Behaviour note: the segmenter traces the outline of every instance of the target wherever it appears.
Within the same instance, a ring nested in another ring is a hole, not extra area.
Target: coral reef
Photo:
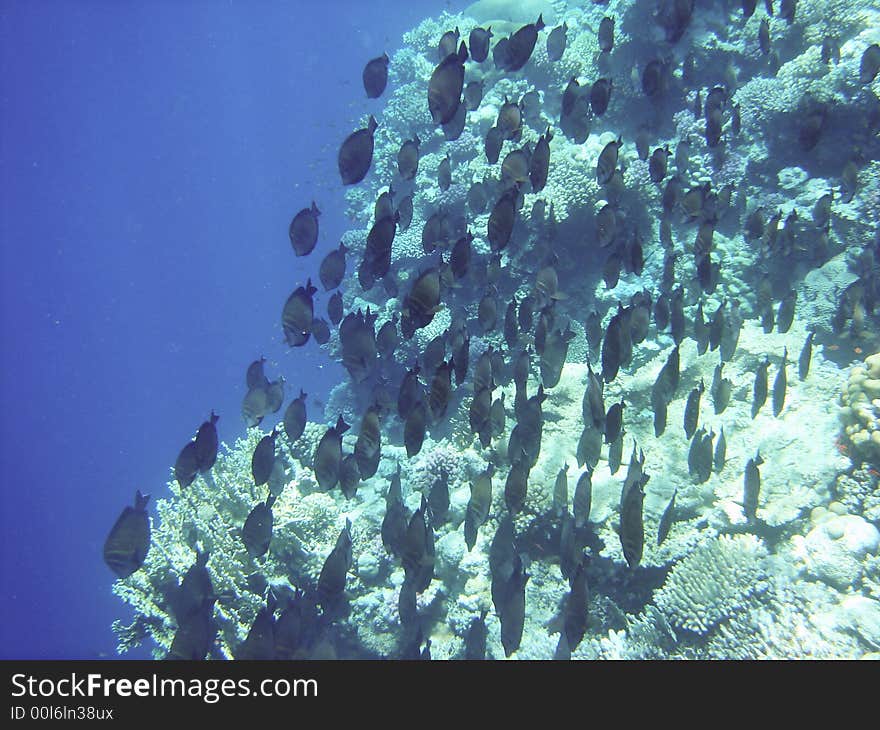
[[[852,368],[840,398],[840,416],[843,426],[844,443],[851,446],[854,458],[874,464],[880,464],[880,352],[866,357],[864,364]]]

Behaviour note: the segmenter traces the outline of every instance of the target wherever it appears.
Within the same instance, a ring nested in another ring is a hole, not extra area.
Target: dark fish
[[[702,301],[702,299],[698,304],[694,320],[693,335],[695,341],[697,345],[697,351],[698,355],[702,355],[707,351],[709,344],[709,328],[704,319]]]
[[[465,639],[465,644],[464,659],[480,661],[485,660],[486,656],[486,645],[488,633],[488,628],[485,622],[487,612],[484,608],[480,613],[479,617],[474,616],[471,621]]]
[[[602,435],[602,431],[586,424],[576,447],[576,456],[579,469],[585,465],[589,468],[593,469],[597,465],[601,455]]]
[[[484,447],[488,447],[491,440],[491,435],[492,431],[491,424],[491,390],[485,387],[475,391],[469,409],[469,423],[471,432],[479,436],[481,443]]]
[[[577,482],[573,499],[573,515],[575,528],[580,529],[588,523],[591,509],[592,491],[592,470],[588,468],[582,473]]]
[[[503,392],[500,397],[492,401],[489,417],[490,421],[492,437],[497,438],[504,434],[506,427],[506,412],[504,402],[505,396]]]
[[[451,172],[450,161],[448,153],[441,162],[438,168],[438,185],[441,191],[445,191],[448,190],[451,184]]]
[[[609,104],[613,86],[612,80],[607,78],[600,78],[592,84],[590,95],[590,102],[593,113],[597,116],[603,115],[607,109]]]
[[[341,321],[344,315],[343,308],[343,300],[341,292],[337,291],[332,295],[328,301],[327,309],[327,313],[331,323],[334,325],[338,325]]]
[[[464,381],[467,373],[469,362],[469,337],[465,337],[462,332],[458,336],[453,338],[452,351],[453,368],[455,376],[456,386],[461,385]]]
[[[438,311],[440,302],[440,280],[439,271],[435,266],[420,274],[415,280],[410,291],[403,300],[400,324],[404,339],[411,339],[415,331],[430,324],[433,320],[434,314]]]
[[[589,593],[584,565],[580,563],[570,581],[570,591],[565,598],[563,630],[569,652],[578,646],[586,633],[588,618]]]
[[[301,286],[295,289],[285,303],[282,313],[282,324],[285,338],[289,346],[303,346],[308,340],[311,333],[311,325],[314,318],[314,311],[313,296],[317,291],[309,279],[305,287]]]
[[[645,126],[641,126],[638,131],[635,138],[635,142],[638,158],[643,161],[647,161],[650,152],[649,147],[650,140],[649,135],[649,131]]]
[[[278,380],[270,382],[266,388],[266,412],[274,413],[278,411],[283,403],[284,397],[284,378],[280,377]],[[312,321],[314,325],[315,320]]]
[[[625,404],[622,399],[620,402],[612,404],[605,415],[604,438],[606,444],[610,444],[617,440],[621,432],[623,411]]]
[[[254,619],[246,638],[238,647],[235,654],[235,659],[241,661],[264,660],[271,660],[275,658],[275,623],[274,614],[275,602],[270,591],[267,597],[267,605],[261,608]]]
[[[488,162],[493,165],[497,163],[504,140],[501,130],[497,126],[493,126],[488,131],[485,138],[484,149]]]
[[[817,145],[826,126],[828,111],[828,106],[806,96],[802,104],[803,108],[798,115],[799,120],[798,139],[803,150],[809,151]]]
[[[662,61],[658,59],[653,59],[644,67],[641,77],[641,83],[642,89],[646,96],[653,97],[663,90],[666,84],[665,73],[665,67]]]
[[[469,35],[468,46],[470,53],[471,59],[477,63],[481,63],[487,59],[489,51],[489,44],[490,40],[493,36],[491,26],[485,29],[477,27],[472,30]]]
[[[758,35],[758,41],[760,52],[765,56],[770,53],[771,47],[771,42],[769,28],[769,22],[767,18],[762,18],[759,28]]]
[[[482,79],[479,81],[472,81],[468,83],[464,90],[464,105],[467,111],[473,111],[479,108],[481,102],[483,97],[484,88]]]
[[[503,193],[493,208],[488,219],[488,237],[492,251],[501,251],[507,246],[516,220],[516,190],[512,189]]]
[[[613,17],[605,16],[600,22],[598,33],[598,45],[601,52],[608,53],[613,49],[615,21]]]
[[[381,436],[378,409],[375,405],[367,409],[362,419],[359,434],[354,447],[354,453],[360,478],[369,479],[377,473],[381,455]]]
[[[515,516],[524,506],[527,494],[527,490],[530,467],[523,459],[519,459],[511,467],[505,483],[504,495],[507,508],[511,516]]]
[[[753,14],[755,10],[757,4],[757,0],[742,0],[742,11],[744,19],[750,18]]]
[[[704,390],[704,384],[701,378],[699,386],[692,389],[688,396],[684,412],[684,429],[688,440],[691,439],[696,430],[699,417],[700,400]]]
[[[588,360],[588,367],[587,384],[582,403],[582,415],[585,425],[590,426],[604,433],[606,417],[606,412],[603,395],[603,386],[602,382],[592,370],[590,362]]]
[[[516,568],[508,583],[505,602],[502,606],[499,617],[501,625],[501,639],[506,658],[519,648],[523,631],[525,615],[525,587],[530,576],[522,567],[522,562],[518,559]]]
[[[619,535],[624,556],[630,568],[635,568],[641,560],[644,544],[643,506],[644,494],[643,487],[647,480],[647,475],[643,475],[640,480],[631,485],[627,490],[626,486],[622,492]]]
[[[368,98],[377,98],[383,94],[387,84],[389,58],[384,52],[383,55],[369,61],[364,68],[362,76],[363,84]]]
[[[367,127],[354,132],[345,139],[338,153],[338,167],[343,185],[355,184],[363,180],[369,170],[372,161],[374,142],[374,134],[378,125],[372,114],[369,118]]]
[[[614,442],[613,441],[609,447],[608,462],[609,470],[612,475],[616,473],[622,462],[623,440],[626,431],[621,430]],[[665,410],[665,402],[663,406]]]
[[[729,402],[732,388],[732,382],[727,378],[722,377],[723,363],[719,363],[715,368],[713,376],[713,382],[711,388],[714,410],[716,415],[722,413],[726,408]]]
[[[435,125],[444,124],[452,120],[459,108],[463,88],[464,74],[464,63],[467,58],[467,50],[463,41],[458,52],[450,52],[435,68],[428,83],[428,105],[430,114]]]
[[[103,549],[104,561],[119,578],[124,579],[136,572],[143,564],[149,549],[151,532],[149,517],[145,509],[150,495],[143,496],[139,490],[136,493],[133,507],[126,506],[115,522],[106,539]]]
[[[786,20],[790,26],[793,22],[797,5],[797,0],[781,0],[780,6],[779,17]]]
[[[353,499],[356,495],[357,490],[360,480],[360,475],[357,460],[352,453],[343,457],[340,463],[339,474],[339,481],[340,489],[347,500]]]
[[[578,568],[584,562],[583,547],[576,531],[573,517],[567,511],[562,515],[559,545],[560,571],[564,580],[570,580],[575,574]]]
[[[275,453],[277,432],[278,426],[262,438],[261,438],[254,450],[252,457],[251,469],[256,487],[267,483],[273,467],[276,457]]]
[[[801,381],[805,380],[809,373],[812,354],[812,343],[814,335],[812,331],[808,333],[798,359],[798,376]]]
[[[197,610],[187,616],[179,623],[166,659],[175,660],[200,661],[204,660],[215,640],[217,632],[217,627],[213,619],[213,603],[206,603]]]
[[[544,134],[541,135],[531,156],[529,163],[529,179],[531,183],[533,193],[537,193],[544,189],[547,181],[549,171],[550,151],[549,143],[554,138],[549,126]]]
[[[606,204],[597,212],[596,217],[597,242],[600,247],[605,248],[610,246],[614,243],[617,232],[617,218],[614,208],[610,204]],[[612,256],[616,254],[612,252]]]
[[[340,414],[335,426],[331,426],[321,438],[315,451],[313,460],[315,477],[321,490],[328,491],[335,487],[339,479],[339,472],[342,459],[342,436],[349,428]]]
[[[314,318],[312,325],[312,335],[318,345],[323,345],[330,341],[329,340],[331,335],[329,327],[326,321],[321,318]]]
[[[539,31],[545,27],[542,17],[539,15],[538,20],[534,23],[527,24],[516,31],[510,36],[506,51],[505,70],[511,72],[519,71],[529,60],[536,44]]]
[[[768,377],[767,370],[769,366],[769,358],[765,356],[764,362],[759,364],[756,369],[753,391],[753,400],[751,410],[751,417],[754,419],[760,409],[765,403],[768,392]]]
[[[568,511],[568,479],[567,475],[568,469],[568,465],[564,464],[557,474],[554,486],[552,505],[553,514],[557,517],[560,517]]]
[[[428,418],[428,411],[423,401],[420,400],[412,407],[407,416],[404,425],[404,442],[408,457],[411,458],[420,452],[423,443],[426,431]]]
[[[567,357],[569,343],[575,335],[568,323],[565,331],[559,330],[551,330],[547,335],[543,350],[540,356],[540,364],[541,378],[545,389],[555,387],[558,383]]]
[[[413,199],[411,193],[401,199],[396,211],[399,217],[398,225],[399,231],[406,231],[409,227],[411,223],[413,215]]]
[[[208,472],[214,465],[216,461],[218,449],[218,438],[216,426],[219,417],[212,412],[209,420],[202,423],[197,432],[194,443],[195,458],[197,466],[199,472],[204,473]]]
[[[839,64],[840,60],[840,45],[838,40],[830,36],[824,36],[821,48],[821,58],[823,63],[827,64],[834,60],[835,64]]]
[[[831,213],[831,208],[833,200],[833,191],[830,191],[819,198],[813,207],[812,216],[814,224],[821,230],[827,230],[830,223]]]
[[[313,201],[310,208],[305,208],[299,211],[293,218],[289,227],[289,238],[296,256],[306,256],[315,248],[318,236],[318,219],[320,212]]]
[[[264,357],[259,358],[261,359],[252,362],[247,369],[246,378],[246,382],[248,389],[261,388],[267,387],[269,382],[264,373],[264,365],[266,361]]]
[[[518,187],[529,179],[530,159],[526,148],[511,151],[506,156],[502,163],[501,169],[502,173],[502,186],[506,188]]]
[[[192,484],[199,472],[199,458],[195,441],[189,441],[180,451],[174,464],[174,477],[182,490]]]
[[[484,524],[488,516],[492,499],[492,475],[494,470],[491,464],[470,483],[471,495],[467,507],[464,523],[465,540],[469,551],[473,549],[476,542],[477,531],[480,526]]]
[[[727,362],[732,360],[737,346],[744,319],[740,309],[739,301],[735,301],[723,322],[723,327],[719,344],[720,357],[723,362]]]
[[[417,173],[418,169],[420,140],[417,134],[412,139],[404,141],[398,152],[397,161],[399,175],[405,180],[412,180]]]
[[[620,135],[616,141],[609,142],[603,149],[598,158],[596,167],[597,181],[600,185],[604,185],[609,182],[616,168],[618,160],[619,150],[622,144]]]
[[[266,501],[258,504],[251,511],[246,519],[241,532],[242,541],[248,554],[254,558],[264,556],[268,550],[271,540],[273,528],[273,515],[271,510],[276,498],[270,494]]]
[[[649,162],[649,176],[653,183],[661,183],[666,176],[667,172],[668,158],[671,154],[667,145],[666,148],[656,148],[651,155]]]
[[[307,420],[305,399],[307,394],[301,390],[299,395],[296,399],[292,400],[285,411],[283,419],[283,423],[286,435],[291,443],[296,442],[303,434]]]
[[[499,519],[497,528],[490,545],[488,560],[491,578],[491,596],[497,612],[500,612],[506,592],[508,583],[515,570],[517,562],[520,560],[515,543],[516,539],[513,521],[510,515],[505,513]]]
[[[658,23],[664,30],[667,42],[676,43],[681,37],[689,25],[694,8],[695,0],[660,0],[656,17]]]
[[[452,30],[447,31],[442,35],[438,45],[438,60],[442,61],[450,54],[456,53],[460,37],[460,32],[457,26]]]
[[[242,416],[248,428],[258,425],[269,410],[268,405],[268,381],[264,386],[248,389],[242,404]],[[185,477],[188,473],[189,458],[196,459],[194,448],[187,446],[178,459],[178,463],[183,469],[182,475]],[[182,474],[178,474],[178,468],[176,464],[175,471],[179,483]],[[192,479],[181,485],[188,486]],[[197,460],[192,463],[197,467]],[[194,471],[192,477],[196,476]],[[180,462],[183,456],[184,461]]]
[[[401,489],[401,470],[398,462],[396,474],[392,475],[388,492],[386,498],[386,509],[381,528],[382,541],[386,551],[391,554],[398,555],[400,551],[406,536],[408,520],[407,512],[402,500]]]
[[[622,313],[622,307],[618,305],[619,309],[609,322],[602,345],[601,359],[602,363],[602,377],[605,383],[610,383],[616,376],[623,360],[624,340]]]
[[[713,468],[716,473],[720,473],[722,470],[726,462],[726,438],[722,427],[717,441],[715,447],[713,458]]]
[[[319,270],[319,277],[325,291],[329,291],[338,288],[344,278],[346,267],[345,255],[348,250],[344,243],[340,243],[339,248],[328,253],[322,261]]]
[[[396,226],[399,215],[385,217],[376,221],[368,233],[364,254],[363,265],[374,280],[383,278],[389,273],[391,265],[392,244],[396,233]]]
[[[444,137],[447,141],[455,141],[460,137],[464,130],[467,118],[467,109],[465,104],[460,103],[453,117],[447,122],[441,125],[442,130]]]
[[[449,474],[445,469],[441,468],[440,472],[436,475],[430,487],[428,498],[428,505],[432,518],[437,525],[446,522],[450,503],[449,480]]]
[[[772,397],[773,399],[773,412],[775,417],[778,417],[784,405],[787,386],[787,374],[786,370],[787,362],[787,348],[784,349],[783,359],[778,370],[774,381]]]
[[[667,421],[668,402],[664,391],[656,382],[652,388],[651,399],[652,410],[654,415],[653,422],[655,437],[659,438],[664,433]]]
[[[713,447],[714,433],[706,433],[702,426],[695,434],[691,442],[688,454],[688,470],[695,483],[703,483],[710,478],[713,465]]]
[[[351,521],[346,518],[346,526],[341,530],[334,547],[324,562],[317,584],[317,592],[319,601],[324,608],[336,602],[342,595],[345,588],[346,576],[352,565],[352,554]]]
[[[755,457],[748,460],[745,470],[744,477],[743,512],[748,521],[752,521],[756,519],[756,513],[759,496],[761,479],[759,467],[765,462],[758,452]]]
[[[880,69],[880,45],[874,43],[866,48],[861,57],[859,79],[860,83],[864,85],[872,83]]]
[[[841,176],[841,202],[846,203],[851,202],[858,188],[858,169],[851,159],[844,167]]]
[[[674,520],[675,512],[675,501],[677,493],[677,488],[673,494],[662,515],[658,526],[657,545],[660,546],[668,535]]]
[[[581,87],[576,78],[572,78],[567,85],[562,95],[562,107],[560,119],[560,127],[567,138],[578,144],[585,142],[590,133],[592,113],[589,97],[585,89]]]
[[[664,365],[659,373],[654,385],[663,396],[667,406],[672,400],[679,383],[680,371],[680,354],[679,347],[675,346],[670,352]]]
[[[509,348],[513,348],[518,342],[519,333],[517,319],[517,303],[514,297],[509,303],[505,313],[503,328],[503,333],[505,341]]]
[[[779,308],[776,320],[778,332],[783,334],[788,332],[793,321],[797,296],[797,290],[791,289],[780,302]]]
[[[437,366],[435,374],[431,382],[428,398],[428,404],[431,416],[434,422],[438,421],[445,415],[452,387],[452,377],[453,363],[451,362],[442,362]]]
[[[205,607],[212,607],[215,597],[213,585],[208,571],[206,567],[209,556],[208,552],[201,552],[196,548],[196,562],[186,571],[179,587],[175,586],[175,588],[169,597],[169,604],[172,612],[179,625],[183,623],[186,618]]]
[[[493,286],[488,291],[482,298],[479,303],[477,320],[481,330],[484,334],[492,331],[496,328],[497,322],[497,294]]]
[[[551,62],[555,62],[562,58],[566,48],[567,36],[567,24],[563,23],[552,30],[549,34],[547,40],[547,52],[548,58]]]

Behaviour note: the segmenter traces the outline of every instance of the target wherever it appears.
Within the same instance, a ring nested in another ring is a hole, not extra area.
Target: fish
[[[740,309],[739,301],[735,301],[723,321],[723,326],[719,343],[720,358],[724,362],[728,362],[732,360],[737,347],[744,319]]]
[[[680,286],[672,292],[670,299],[670,326],[672,338],[676,346],[680,345],[684,338],[686,322],[684,311],[684,294],[683,287]]]
[[[507,154],[501,166],[502,176],[502,185],[506,188],[519,187],[529,179],[530,160],[527,148],[514,150]]]
[[[507,509],[511,516],[516,516],[517,513],[521,511],[525,503],[527,495],[528,480],[530,468],[528,464],[522,458],[513,463],[510,469],[505,483],[504,496]]]
[[[467,84],[464,89],[464,105],[467,111],[474,111],[478,109],[482,101],[484,90],[484,83],[481,79],[480,81],[472,81]]]
[[[324,609],[333,604],[343,595],[345,588],[346,576],[352,565],[352,548],[351,525],[350,519],[346,518],[345,527],[340,531],[335,544],[325,561],[320,572],[317,584],[317,591],[318,599]]]
[[[273,515],[271,510],[276,498],[270,494],[265,502],[258,503],[251,511],[246,519],[241,532],[241,538],[247,552],[253,558],[262,557],[269,550],[273,529]]]
[[[497,322],[497,293],[493,287],[490,287],[487,292],[480,300],[478,307],[478,313],[477,320],[481,331],[484,335],[491,332],[496,328]]]
[[[438,168],[438,185],[440,190],[444,191],[448,190],[451,184],[451,172],[450,161],[448,153],[441,162]]]
[[[418,171],[420,139],[418,135],[414,135],[412,139],[406,140],[402,143],[397,155],[397,159],[398,173],[403,180],[410,180],[414,179]]]
[[[588,425],[586,425],[583,430],[576,448],[576,456],[579,469],[585,465],[591,468],[595,468],[600,458],[602,441],[602,431]]]
[[[606,204],[597,212],[596,217],[597,241],[599,246],[603,248],[610,246],[614,243],[616,237],[617,227],[617,217],[614,209],[610,204]]]
[[[565,598],[565,605],[563,611],[563,632],[570,651],[576,648],[582,640],[586,632],[588,621],[589,590],[586,578],[585,566],[581,562],[578,566],[570,580],[570,591]]]
[[[806,95],[801,100],[801,108],[798,113],[799,124],[798,133],[798,141],[803,150],[808,151],[814,148],[818,143],[827,125],[829,111],[827,105]]]
[[[619,402],[611,405],[608,409],[605,415],[604,434],[604,443],[610,444],[617,440],[622,428],[623,409],[625,408],[625,404],[623,400]]]
[[[611,79],[607,78],[600,78],[592,84],[590,92],[590,103],[594,116],[602,116],[606,111],[610,102],[611,95],[613,88],[613,83]]]
[[[756,8],[757,0],[742,0],[742,8],[743,18],[746,19],[750,18],[753,14]]]
[[[142,567],[149,550],[151,538],[150,520],[146,508],[150,495],[144,495],[137,489],[133,506],[126,506],[116,520],[105,541],[103,549],[103,560],[119,579],[127,578]]]
[[[532,188],[532,193],[537,193],[545,188],[549,172],[550,150],[549,143],[554,138],[550,127],[548,126],[545,133],[540,136],[529,161],[529,178]]]
[[[606,410],[604,402],[603,393],[604,387],[602,382],[592,370],[590,362],[588,360],[587,388],[586,386],[582,403],[582,414],[584,423],[604,433],[606,417]]]
[[[702,300],[699,300],[697,309],[694,320],[693,331],[693,337],[697,344],[697,351],[698,355],[703,355],[707,351],[709,344],[709,328],[704,319]]]
[[[333,325],[338,325],[341,321],[344,315],[343,308],[343,299],[340,291],[337,291],[328,299],[327,310],[328,317]]]
[[[504,434],[506,427],[506,412],[504,402],[505,395],[502,391],[501,397],[492,400],[489,419],[491,427],[491,433],[493,438],[498,438]]]
[[[598,157],[596,171],[598,184],[603,185],[607,184],[610,180],[617,166],[619,151],[622,144],[622,140],[619,135],[617,140],[607,143]]]
[[[450,396],[452,389],[452,377],[453,363],[450,361],[439,363],[432,379],[428,396],[428,404],[431,417],[433,422],[437,422],[445,415]]]
[[[809,373],[812,354],[812,343],[814,335],[814,331],[810,331],[807,336],[801,350],[798,361],[798,376],[801,381],[805,380]]]
[[[568,352],[569,342],[574,338],[575,334],[571,329],[569,323],[564,331],[560,330],[551,330],[547,335],[546,341],[540,356],[540,365],[541,379],[545,389],[555,387],[559,382]]]
[[[666,75],[666,69],[664,63],[658,59],[653,59],[646,64],[642,72],[641,79],[641,86],[644,94],[650,98],[656,96],[664,90],[667,82]]]
[[[465,103],[460,103],[453,117],[447,122],[441,125],[444,138],[448,141],[455,141],[460,137],[464,130],[467,119],[467,109]]]
[[[488,162],[493,165],[497,163],[500,155],[504,140],[501,130],[496,126],[492,126],[487,133],[484,142],[484,150]]]
[[[437,48],[438,56],[438,60],[441,61],[449,55],[456,52],[456,48],[459,42],[460,36],[460,32],[457,26],[452,30],[446,31],[441,37]]]
[[[186,616],[184,620],[179,623],[166,658],[170,660],[178,660],[199,661],[204,660],[215,640],[217,632],[217,626],[213,619],[213,603],[203,605],[196,611]]]
[[[382,56],[372,59],[367,63],[363,71],[362,76],[363,85],[368,98],[377,98],[381,96],[387,86],[389,58],[385,52]]]
[[[851,202],[858,188],[858,169],[853,160],[849,160],[845,165],[841,174],[841,202],[846,203]]]
[[[592,119],[592,113],[589,96],[585,88],[581,87],[576,78],[572,78],[564,90],[562,100],[562,109],[560,117],[560,127],[567,138],[578,144],[584,143],[588,137],[591,129]]]
[[[339,474],[339,483],[340,489],[347,500],[353,499],[356,495],[360,480],[359,466],[354,454],[349,454],[344,456],[340,463]]]
[[[577,530],[583,527],[588,523],[591,509],[592,491],[592,469],[588,468],[580,476],[577,482],[573,499],[573,509],[574,525]]]
[[[479,27],[475,28],[469,33],[468,46],[472,60],[478,63],[484,62],[488,57],[490,40],[493,36],[490,26],[485,29]]]
[[[778,313],[776,318],[777,328],[779,333],[783,334],[788,332],[793,321],[797,296],[797,290],[791,289],[780,302]]]
[[[396,213],[399,217],[398,224],[399,231],[406,231],[409,227],[411,223],[413,215],[413,199],[412,192],[402,198],[399,204],[398,204]]]
[[[488,467],[470,482],[471,495],[467,506],[464,527],[465,540],[469,552],[475,545],[478,528],[484,524],[488,516],[492,499],[492,476],[494,469],[490,462]]]
[[[609,447],[608,462],[609,470],[612,475],[616,473],[622,462],[623,438],[625,434],[625,430],[621,430],[617,438],[613,441]],[[663,407],[665,408],[665,403]]]
[[[318,236],[318,218],[321,214],[313,200],[310,208],[301,209],[293,218],[289,227],[289,238],[295,255],[299,257],[310,254],[316,245]]]
[[[758,43],[761,54],[765,56],[769,54],[771,49],[771,44],[769,22],[767,18],[762,18],[759,26],[758,37]]]
[[[723,363],[719,363],[715,368],[713,376],[713,380],[710,392],[713,398],[713,406],[716,415],[722,413],[726,408],[729,402],[732,388],[732,382],[727,378],[722,377]]]
[[[548,34],[546,47],[548,59],[553,63],[561,59],[566,48],[567,35],[567,23],[564,22],[562,25],[556,27]]]
[[[405,339],[411,339],[415,331],[428,325],[433,321],[434,314],[439,310],[440,298],[440,283],[439,268],[432,267],[417,276],[409,293],[405,296],[403,301],[400,321],[401,333]]]
[[[642,475],[640,479],[622,491],[619,534],[625,560],[631,569],[637,567],[642,557],[644,542],[643,507],[644,493],[643,488],[647,481],[647,475]]]
[[[368,479],[375,475],[378,469],[381,456],[381,435],[378,406],[374,405],[366,410],[362,419],[358,436],[355,445],[353,454],[357,464],[360,479]]]
[[[209,553],[196,550],[196,560],[187,570],[179,586],[175,586],[168,598],[171,612],[179,625],[183,624],[186,618],[198,612],[204,608],[212,609],[216,597],[210,576],[206,566],[209,559]]]
[[[755,457],[748,460],[745,468],[744,477],[743,508],[743,512],[747,520],[752,523],[756,518],[756,512],[758,504],[761,480],[759,467],[765,462],[758,452]]]
[[[703,483],[711,477],[713,464],[713,446],[714,434],[711,432],[707,434],[703,426],[692,437],[688,453],[688,471],[695,483]]]
[[[525,588],[530,576],[522,567],[522,562],[518,560],[514,572],[507,585],[506,598],[502,606],[499,616],[501,627],[501,639],[506,657],[510,657],[512,653],[518,649],[521,641],[525,616]]]
[[[688,396],[684,412],[684,428],[687,439],[690,440],[697,429],[701,396],[704,391],[704,384],[701,378],[699,386],[692,389]]]
[[[307,420],[305,400],[308,394],[301,390],[299,396],[290,402],[285,412],[283,419],[283,424],[287,437],[291,444],[297,441],[303,434]]]
[[[618,311],[610,320],[603,340],[601,353],[602,371],[602,378],[605,383],[610,383],[616,376],[621,365],[625,360],[625,338],[622,306],[618,303]]]
[[[218,437],[216,427],[219,417],[212,411],[209,419],[201,424],[197,432],[193,445],[196,467],[200,473],[207,473],[214,465],[216,461],[218,449]]]
[[[429,490],[427,504],[433,520],[436,524],[442,524],[446,522],[450,503],[449,480],[449,473],[442,467],[433,480]]]
[[[675,501],[677,493],[677,489],[675,489],[671,498],[663,512],[658,525],[657,542],[658,548],[667,537],[673,523],[675,515]]]
[[[485,660],[486,656],[486,646],[488,634],[488,628],[486,625],[485,620],[488,613],[486,609],[481,609],[479,617],[474,616],[469,625],[465,639],[464,659],[480,661]]]
[[[665,148],[656,148],[651,155],[649,162],[649,176],[652,182],[660,184],[666,176],[667,172],[668,159],[671,153],[667,145]]]
[[[676,43],[682,36],[690,23],[695,4],[694,0],[659,0],[656,18],[658,24],[663,28],[667,42]]]
[[[328,253],[322,261],[319,268],[319,278],[325,291],[329,291],[338,288],[344,278],[346,269],[346,262],[345,255],[349,249],[341,241],[338,248]]]
[[[787,346],[784,350],[783,358],[776,375],[774,382],[772,396],[774,417],[778,417],[784,406],[787,384],[787,375],[786,371],[787,361]]]
[[[378,125],[372,114],[369,118],[367,127],[358,130],[349,135],[342,144],[339,151],[337,160],[338,168],[343,185],[351,185],[362,181],[371,167],[374,145],[374,134]]]
[[[717,441],[715,447],[713,458],[713,468],[716,473],[720,473],[722,470],[726,462],[726,438],[722,427]]]
[[[536,22],[527,24],[518,29],[509,37],[504,60],[504,70],[511,72],[519,71],[527,63],[531,56],[536,43],[539,31],[545,27],[543,19],[540,14]]]
[[[614,34],[615,22],[614,18],[605,15],[600,22],[597,37],[599,49],[603,53],[610,53],[613,48],[614,42]]]
[[[312,335],[318,345],[323,345],[330,341],[330,330],[326,321],[321,318],[315,318],[312,323],[311,330]]]
[[[411,458],[420,452],[426,432],[428,417],[428,411],[423,401],[419,400],[412,408],[407,415],[404,425],[404,442],[408,457]]]
[[[265,386],[260,386],[248,390],[242,404],[242,415],[247,427],[258,426],[269,410],[268,403],[268,381]],[[179,483],[182,477],[186,483],[180,486],[188,486],[196,475],[198,462],[195,452],[195,447],[187,445],[181,453],[175,467],[175,473]],[[195,469],[196,471],[190,472],[190,468]]]
[[[251,469],[252,475],[256,486],[260,486],[266,484],[271,473],[276,457],[276,444],[275,440],[278,432],[278,425],[270,433],[263,436],[256,446],[252,456]]]
[[[313,460],[315,477],[321,491],[329,491],[335,487],[339,479],[339,472],[342,459],[342,435],[350,428],[340,414],[335,425],[328,428],[320,440],[315,450]]]
[[[386,498],[386,510],[381,527],[381,534],[383,545],[387,553],[399,556],[406,534],[408,517],[401,493],[401,470],[398,462],[396,473],[391,477],[389,489]]]
[[[507,246],[516,220],[516,190],[512,189],[504,192],[500,197],[493,208],[488,219],[487,228],[488,239],[492,251],[501,251]]]
[[[292,347],[304,345],[309,339],[311,332],[311,326],[314,319],[314,311],[313,296],[318,290],[313,286],[309,278],[306,285],[297,287],[287,300],[282,311],[282,326],[287,344]]]
[[[769,358],[765,356],[764,362],[759,364],[755,373],[755,377],[753,389],[753,398],[751,410],[751,416],[753,420],[765,402],[768,392],[768,377],[767,370],[769,366]]]
[[[667,405],[672,401],[679,382],[680,374],[680,354],[679,347],[676,345],[670,352],[654,383],[654,387]]]
[[[880,69],[880,45],[875,43],[870,45],[863,51],[860,62],[859,77],[859,82],[864,85],[872,83]]]
[[[445,124],[454,118],[460,104],[464,79],[464,63],[468,56],[467,49],[463,41],[458,51],[450,53],[435,67],[430,78],[428,86],[428,106],[431,117],[435,125]]]
[[[668,403],[665,390],[655,382],[651,392],[651,403],[654,416],[653,421],[654,431],[655,437],[659,438],[665,431],[667,420]]]
[[[829,227],[831,215],[831,208],[833,200],[833,190],[820,197],[813,206],[812,217],[814,224],[818,229],[827,231]]]

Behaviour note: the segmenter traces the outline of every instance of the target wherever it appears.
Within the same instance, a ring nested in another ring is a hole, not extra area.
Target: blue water
[[[0,513],[0,655],[4,658],[87,658],[116,656],[111,621],[125,615],[122,602],[111,593],[113,576],[100,557],[106,533],[137,488],[161,498],[178,451],[213,408],[220,415],[219,438],[230,443],[245,430],[240,417],[245,368],[261,353],[268,358],[267,376],[280,374],[321,401],[343,372],[313,342],[292,352],[282,343],[280,309],[292,289],[311,275],[348,225],[335,161],[338,145],[365,112],[376,111],[384,101],[366,99],[359,79],[365,60],[401,46],[401,34],[427,15],[463,8],[467,3],[333,1],[329,3],[130,1],[5,1],[0,10],[0,330],[3,364],[0,374],[0,469],[3,497]],[[322,212],[319,245],[306,261],[294,258],[286,233],[290,217],[314,198]],[[149,658],[147,647],[126,656]]]

